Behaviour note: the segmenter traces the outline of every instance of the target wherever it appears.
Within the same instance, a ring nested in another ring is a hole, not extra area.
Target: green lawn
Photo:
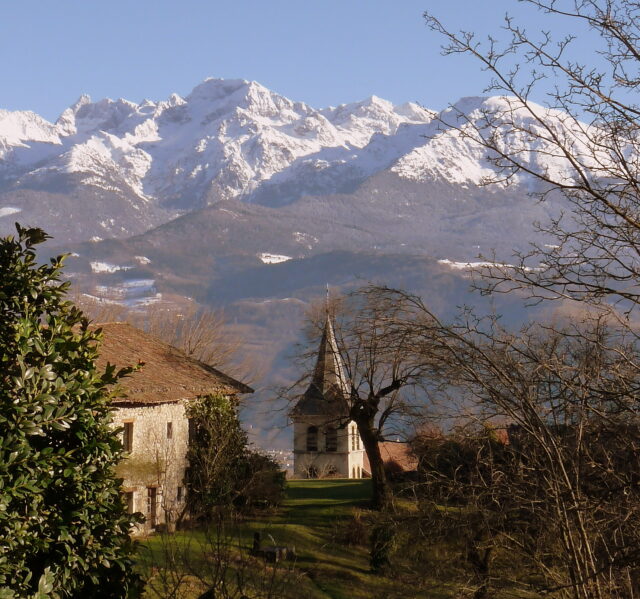
[[[370,494],[371,480],[346,480],[318,480],[290,481],[287,490],[287,498],[279,515],[271,521],[265,529],[270,531],[278,543],[295,544],[298,556],[296,567],[304,571],[309,579],[313,581],[318,591],[314,596],[341,599],[379,596],[387,597],[390,585],[369,573],[368,552],[366,547],[346,546],[341,542],[342,530],[357,508],[365,507]]]
[[[287,484],[287,498],[284,504],[291,507],[312,503],[319,505],[329,504],[334,506],[343,503],[350,505],[367,502],[371,495],[371,479],[326,479],[324,480],[290,480]]]
[[[419,591],[403,582],[399,577],[390,578],[373,574],[369,566],[368,531],[363,523],[374,515],[367,510],[367,501],[371,492],[371,480],[328,480],[304,480],[288,481],[286,500],[276,513],[261,515],[243,522],[229,533],[216,548],[225,547],[229,550],[228,568],[231,575],[237,577],[237,570],[249,571],[257,576],[275,577],[276,571],[262,560],[248,557],[246,551],[251,545],[254,532],[260,532],[264,545],[275,545],[295,546],[297,557],[294,563],[285,563],[279,572],[292,594],[285,597],[301,597],[305,599],[370,599],[374,598],[407,599],[425,597],[436,599],[454,596],[453,587],[436,583],[427,591]],[[217,541],[208,542],[202,532],[186,531],[170,536],[156,535],[145,542],[140,562],[147,575],[153,574],[156,587],[164,569],[157,564],[166,564],[167,556],[182,553],[188,555],[189,566],[204,569],[213,567],[209,562]],[[188,584],[174,597],[193,597],[203,590],[194,583],[194,592],[187,592]],[[268,597],[264,591],[247,596]],[[163,594],[149,592],[148,597],[157,597]],[[277,599],[284,596],[276,592],[270,596]]]

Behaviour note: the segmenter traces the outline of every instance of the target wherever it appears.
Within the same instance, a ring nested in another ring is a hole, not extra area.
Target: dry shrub
[[[335,526],[334,539],[337,544],[349,546],[367,546],[369,542],[370,532],[369,526],[366,520],[364,512],[360,510],[355,510],[350,518],[338,521]]]

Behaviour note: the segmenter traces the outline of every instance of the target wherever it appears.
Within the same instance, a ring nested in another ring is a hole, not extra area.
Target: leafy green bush
[[[200,398],[188,407],[187,415],[191,420],[191,440],[188,455],[189,467],[187,473],[189,511],[194,517],[208,518],[217,508],[274,506],[280,503],[284,495],[285,475],[275,460],[268,456],[248,449],[247,436],[241,427],[235,403],[224,395],[208,395]]]
[[[281,503],[285,495],[286,481],[285,473],[275,459],[260,452],[247,450],[244,454],[240,463],[238,482],[238,496],[235,502],[237,507],[276,507]]]
[[[33,247],[49,237],[39,229],[25,229],[17,225],[18,237],[0,238],[0,597],[75,597],[109,598],[137,596],[140,580],[132,571],[132,543],[128,534],[135,519],[126,513],[114,471],[123,451],[112,425],[109,388],[128,372],[108,366],[105,373],[96,370],[100,331],[90,331],[82,313],[65,299],[69,283],[60,283],[63,256],[51,259],[50,264],[38,265]]]
[[[206,519],[214,508],[232,505],[237,495],[237,487],[238,473],[247,442],[246,433],[242,430],[235,405],[227,396],[212,394],[198,398],[187,407],[187,415],[190,420],[190,446],[187,456],[189,464],[186,477],[188,493],[187,500],[192,517],[201,517]]]

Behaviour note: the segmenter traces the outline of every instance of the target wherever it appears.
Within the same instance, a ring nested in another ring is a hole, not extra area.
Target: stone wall
[[[123,492],[128,495],[130,511],[141,512],[147,521],[134,532],[140,534],[150,532],[159,525],[164,525],[169,520],[174,521],[183,508],[185,496],[184,477],[189,436],[189,426],[184,401],[131,407],[117,407],[114,417],[114,426],[121,428],[128,422],[132,425],[131,450],[117,468],[117,475],[123,479]],[[155,523],[151,521],[155,502]]]

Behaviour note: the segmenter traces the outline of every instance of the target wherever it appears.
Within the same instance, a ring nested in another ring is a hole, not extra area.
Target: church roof
[[[345,377],[343,363],[336,343],[335,336],[331,320],[327,317],[323,332],[313,376],[310,384],[291,412],[291,416],[320,415],[330,415],[340,418],[348,415],[348,409],[347,398],[349,394],[349,386]]]
[[[232,395],[253,392],[250,387],[206,364],[188,356],[184,352],[125,322],[112,322],[94,326],[103,330],[103,339],[99,346],[98,367],[102,369],[109,363],[114,364],[118,367],[135,366],[141,360],[145,365],[139,370],[120,380],[118,387],[122,392],[122,396],[113,399],[114,404],[127,404],[142,405],[171,402],[187,399],[192,399],[204,394],[217,393]]]

